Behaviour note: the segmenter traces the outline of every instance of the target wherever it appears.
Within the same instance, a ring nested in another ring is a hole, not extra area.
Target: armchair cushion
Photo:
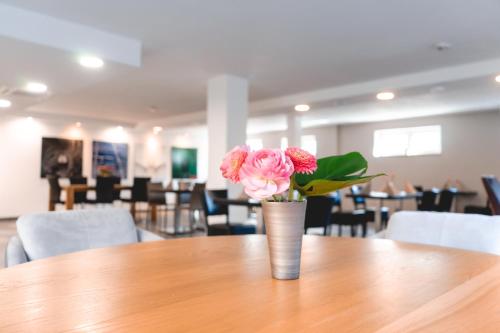
[[[89,249],[124,244],[135,243],[139,241],[135,225],[131,216],[126,210],[118,208],[53,212],[27,215],[20,217],[17,222],[17,231],[29,261],[67,253]]]
[[[8,267],[28,262],[28,259],[26,254],[22,243],[20,238],[16,235],[10,238],[7,245],[5,252],[5,258],[4,263],[5,267]]]
[[[478,251],[500,255],[500,216],[490,216],[467,214],[447,213],[425,212],[397,212],[391,219],[385,234],[385,238],[400,241],[422,244],[434,245]]]

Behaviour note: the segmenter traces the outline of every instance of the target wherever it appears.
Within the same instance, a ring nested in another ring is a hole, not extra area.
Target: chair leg
[[[356,237],[357,235],[357,225],[351,225],[351,237]]]
[[[367,223],[366,221],[362,223],[362,236],[364,239],[367,235]]]
[[[338,236],[341,237],[342,235],[342,225],[339,224],[338,231]]]

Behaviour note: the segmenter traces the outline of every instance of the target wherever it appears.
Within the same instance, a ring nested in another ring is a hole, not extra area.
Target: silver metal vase
[[[300,202],[263,202],[263,215],[266,229],[270,259],[273,279],[286,280],[298,279],[300,274],[300,268],[302,241],[304,231],[304,227],[306,206],[306,201]]]

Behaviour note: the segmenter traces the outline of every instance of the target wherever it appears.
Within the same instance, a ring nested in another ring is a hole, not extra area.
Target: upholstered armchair
[[[82,250],[151,241],[164,239],[150,232],[136,227],[131,215],[127,210],[119,208],[105,208],[107,209],[63,211],[24,215],[16,221],[17,234],[10,239],[7,245],[5,253],[5,266],[9,267],[31,261]]]

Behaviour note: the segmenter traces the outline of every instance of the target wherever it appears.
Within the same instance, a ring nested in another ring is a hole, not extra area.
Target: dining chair
[[[436,211],[441,212],[450,212],[452,208],[455,197],[455,192],[451,190],[447,189],[446,190],[442,190],[439,194],[438,205],[437,203]]]
[[[495,176],[483,176],[482,179],[483,184],[487,193],[489,204],[493,215],[500,215],[500,183]]]
[[[436,201],[438,193],[436,190],[426,190],[422,192],[422,196],[421,197],[417,199],[417,209],[420,211],[435,211],[436,209]]]
[[[47,175],[47,179],[49,184],[49,211],[55,210],[56,205],[59,204],[65,204],[65,202],[61,199],[61,195],[62,189],[59,183],[59,177],[55,175]]]
[[[205,188],[202,198],[202,202],[206,227],[208,236],[227,235],[256,234],[256,226],[251,224],[233,223],[229,222],[228,216],[229,214],[227,205],[223,205],[217,204],[214,200],[214,198],[220,198],[227,199],[228,195],[226,190],[206,190]],[[225,219],[223,223],[217,223],[209,224],[209,217],[214,217],[217,216],[221,216]]]
[[[323,196],[316,196],[312,197],[307,197],[307,203],[305,217],[304,229],[304,233],[307,234],[309,228],[323,228],[323,235],[326,236],[331,223],[332,207],[333,209],[334,202],[331,197]]]
[[[131,205],[130,210],[132,215],[135,221],[136,209],[136,203],[148,203],[148,196],[147,185],[150,181],[152,179],[148,177],[134,177],[131,192],[130,198],[122,198],[121,201],[127,203]]]
[[[17,234],[9,239],[5,254],[5,266],[9,267],[20,264],[53,256],[90,249],[157,240],[164,239],[152,233],[136,227],[130,213],[120,208],[77,210],[22,215],[16,222]]]
[[[87,196],[87,191],[78,191],[74,193],[74,204],[79,204],[83,206],[86,203],[88,203]],[[87,185],[88,183],[87,177],[75,176],[69,178],[71,186],[72,185]]]
[[[114,176],[112,177],[108,177],[112,179],[113,185],[113,201],[120,201],[121,199],[121,190],[117,189],[115,189],[115,185],[120,185],[121,183],[121,178],[119,177]]]
[[[430,212],[413,212],[405,211],[393,214],[386,230],[374,236],[374,238],[382,238],[411,243],[441,246],[489,253],[500,255],[500,217],[496,216],[474,215],[454,213]]]
[[[370,207],[367,207],[366,199],[364,197],[360,196],[362,192],[362,188],[358,185],[353,185],[350,189],[355,210],[364,210],[366,215],[367,222],[375,222],[375,216],[378,209]],[[385,228],[389,219],[389,208],[385,206],[380,206],[380,214],[381,228]]]
[[[149,219],[145,222],[148,223],[152,220],[152,207],[155,206],[157,213],[159,213],[161,217],[160,222],[162,225],[164,222],[166,213],[168,209],[168,205],[165,192],[163,192],[163,184],[160,182],[147,182],[147,191],[148,213]],[[160,228],[163,229],[163,227]]]
[[[202,203],[204,192],[206,187],[206,183],[195,183],[192,192],[190,196],[190,201],[188,206],[189,212],[190,224],[192,229],[197,229],[204,230],[206,226],[195,224],[200,220],[205,218],[204,216],[203,203]]]
[[[95,200],[88,200],[89,203],[94,204],[113,204],[115,198],[114,189],[114,185],[116,182],[116,177],[106,177],[98,176],[96,178],[95,195]]]

